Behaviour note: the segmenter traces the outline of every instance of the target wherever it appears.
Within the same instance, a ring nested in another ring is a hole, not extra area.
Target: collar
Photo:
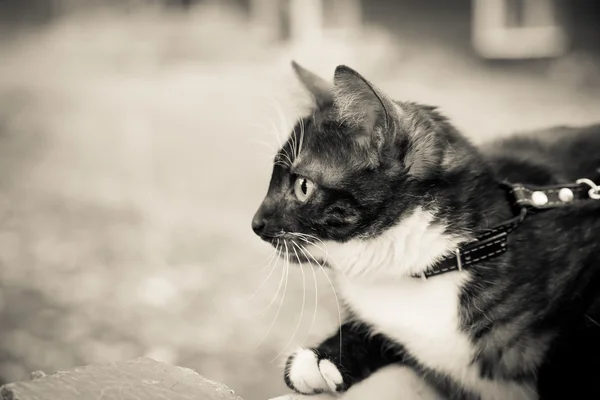
[[[582,178],[573,183],[544,186],[525,185],[520,183],[514,184],[505,182],[500,185],[507,190],[509,202],[515,211],[514,217],[491,228],[480,232],[473,241],[457,248],[452,256],[447,257],[430,267],[422,273],[413,277],[425,279],[448,272],[468,268],[472,265],[500,255],[508,250],[508,235],[522,223],[531,210],[543,210],[562,207],[586,201],[600,199],[600,187],[591,180],[586,178]]]

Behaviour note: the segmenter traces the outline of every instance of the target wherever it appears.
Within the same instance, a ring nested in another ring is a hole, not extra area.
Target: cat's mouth
[[[326,264],[310,251],[311,249],[319,239],[305,234],[285,232],[282,232],[278,234],[262,237],[262,239],[270,243],[275,249],[279,258],[286,262],[304,265],[319,266],[323,266]]]

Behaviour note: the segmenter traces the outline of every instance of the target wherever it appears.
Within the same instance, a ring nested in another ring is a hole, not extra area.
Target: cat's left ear
[[[336,106],[340,120],[355,126],[361,129],[363,133],[368,135],[385,130],[390,127],[397,112],[397,108],[392,100],[357,72],[347,66],[341,65],[335,69],[334,81],[333,100]]]
[[[333,84],[301,66],[293,60],[291,64],[299,80],[306,89],[310,92],[316,103],[317,107],[324,108],[333,102],[332,92],[333,88]]]

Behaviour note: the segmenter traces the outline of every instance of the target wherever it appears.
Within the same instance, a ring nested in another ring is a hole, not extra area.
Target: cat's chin
[[[301,266],[309,266],[317,268],[327,266],[326,261],[319,254],[315,254],[313,249],[309,249],[313,247],[303,242],[296,241],[292,239],[286,239],[285,241],[279,240],[280,241],[274,240],[270,241],[271,245],[275,248],[278,253],[279,258],[285,263],[293,264]]]
[[[316,259],[305,250],[300,248],[293,245],[291,247],[289,244],[286,252],[285,245],[283,249],[280,248],[279,257],[285,262],[289,262],[290,264],[301,265],[316,265],[322,263]]]

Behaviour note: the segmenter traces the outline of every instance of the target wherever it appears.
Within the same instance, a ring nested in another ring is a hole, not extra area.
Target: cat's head
[[[350,254],[379,238],[390,236],[390,232],[405,221],[402,232],[395,232],[393,236],[404,235],[404,242],[414,240],[411,235],[427,236],[426,228],[435,226],[439,235],[447,234],[458,242],[463,238],[469,223],[454,227],[444,221],[448,218],[439,212],[441,207],[461,208],[457,202],[468,200],[461,195],[462,186],[452,187],[472,171],[468,164],[478,161],[472,148],[433,107],[394,101],[355,71],[345,66],[337,66],[332,84],[293,62],[296,75],[316,101],[313,114],[300,119],[275,157],[272,175],[267,195],[253,218],[252,227],[255,233],[275,246],[285,247],[294,259],[309,261],[312,257],[306,250],[318,255],[313,260],[324,261],[324,253],[344,252]],[[415,242],[412,246],[424,246]]]

